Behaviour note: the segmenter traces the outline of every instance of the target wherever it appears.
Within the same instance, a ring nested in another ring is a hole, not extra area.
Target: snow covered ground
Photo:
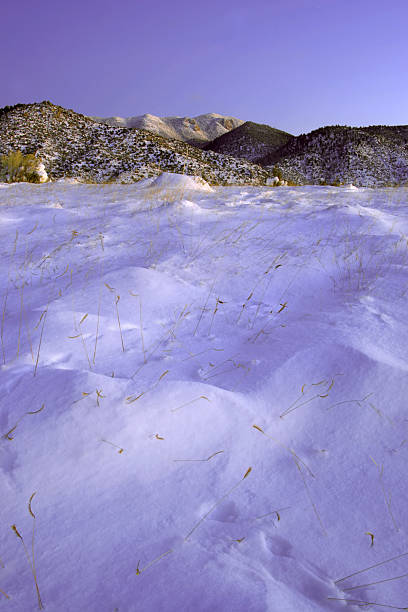
[[[51,612],[219,612],[287,612],[354,609],[362,602],[374,602],[363,609],[405,609],[408,605],[408,543],[407,539],[408,383],[408,196],[406,188],[377,190],[322,187],[274,188],[210,188],[199,181],[166,175],[134,185],[82,185],[68,182],[40,185],[0,185],[1,338],[0,401],[0,609],[27,612],[42,606]]]

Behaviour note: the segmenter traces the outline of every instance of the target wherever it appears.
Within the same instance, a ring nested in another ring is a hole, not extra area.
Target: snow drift
[[[407,307],[407,194],[405,190],[344,190],[332,188],[218,188],[210,192],[190,178],[161,175],[159,188],[200,187],[175,206],[147,207],[148,189],[122,185],[12,185],[0,191],[1,276],[0,461],[0,598],[6,611],[36,611],[41,600],[48,611],[133,612],[233,610],[238,612],[357,610],[359,605],[406,607],[408,576],[406,461],[408,436],[406,414],[408,346]]]

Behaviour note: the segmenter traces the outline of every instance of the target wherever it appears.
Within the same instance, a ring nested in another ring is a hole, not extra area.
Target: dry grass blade
[[[196,398],[177,407],[178,408],[171,409],[171,412],[175,412],[198,401],[201,399],[205,399],[205,400],[210,402],[209,398],[205,396],[200,396]]]
[[[406,552],[378,563],[372,565],[366,568],[356,571],[351,574],[341,578],[334,581],[335,585],[341,582],[357,575],[365,572],[380,566],[388,563],[392,561],[397,560],[403,557],[408,556],[408,552]]]
[[[31,336],[29,327],[25,311],[23,301],[22,303],[22,312],[25,326],[28,339],[29,342],[31,357],[34,364],[34,354],[32,344]]]
[[[0,593],[6,597],[6,599],[10,599],[10,596],[5,593],[2,589],[0,589]]]
[[[141,569],[139,568],[140,560],[138,563],[136,570],[136,575],[140,575],[141,573],[145,571],[154,564],[156,563],[166,556],[173,552],[173,551],[174,550],[170,549],[169,550],[159,556],[145,566],[145,567]]]
[[[23,301],[24,281],[20,288],[21,293],[20,304],[20,314],[19,318],[18,335],[17,348],[16,357],[20,356],[19,355],[20,346],[21,334],[21,330],[23,318],[23,309],[24,309],[23,305]]]
[[[212,316],[209,329],[208,335],[211,335],[212,328],[215,316],[218,311],[218,306],[224,304],[225,304],[225,302],[219,299],[221,298],[217,297],[215,307]]]
[[[99,333],[100,315],[101,302],[101,298],[102,290],[101,292],[102,287],[100,286],[99,290],[98,305],[97,318],[97,322],[95,340],[94,350],[93,357],[93,364],[95,365],[96,354],[98,338]]]
[[[29,411],[25,413],[31,415],[32,415],[40,413],[45,407],[45,403],[43,403],[41,407],[37,410],[33,411]]]
[[[39,410],[33,411],[29,411],[22,415],[18,420],[14,427],[12,427],[5,435],[4,433],[4,438],[5,438],[11,441],[15,437],[11,435],[16,429],[19,423],[28,415],[32,415],[40,413],[43,409],[44,409],[45,405],[44,402]]]
[[[15,524],[14,523],[11,527],[14,532],[19,539],[23,540],[23,539],[17,528]]]
[[[74,303],[74,298],[73,301],[73,311],[74,327],[75,331],[79,331],[79,334],[75,336],[70,336],[70,338],[80,337],[84,351],[89,367],[90,370],[92,370],[92,367],[88,352],[88,351],[85,339],[80,326],[81,326],[81,322],[85,319],[87,315],[83,317],[82,318],[78,325],[77,326],[76,315],[76,311]]]
[[[387,494],[384,484],[383,480],[384,472],[384,465],[379,466],[375,460],[370,456],[370,458],[375,465],[379,471],[379,479],[385,503],[390,516],[391,520],[397,533],[399,529],[392,511],[391,502],[391,494]]]
[[[395,606],[388,604],[384,604],[376,602],[372,602],[363,600],[350,599],[344,598],[340,598],[328,597],[327,599],[329,600],[342,601],[362,606],[373,605],[380,607],[383,607],[391,609],[403,610],[407,611],[408,607],[401,607]]]
[[[67,264],[67,265],[63,272],[55,277],[55,279],[60,278],[66,274],[68,272],[69,268],[69,264]]]
[[[200,324],[203,317],[205,310],[206,312],[208,302],[213,291],[216,281],[216,279],[214,279],[213,283],[209,292],[205,303],[202,309],[201,308],[201,313],[195,329],[193,333],[194,337],[197,332]]]
[[[97,401],[97,406],[100,407],[99,399],[104,399],[106,396],[102,394],[102,389],[98,390],[99,389],[96,389]]]
[[[125,352],[125,350],[122,332],[120,320],[118,307],[118,303],[120,299],[120,295],[117,295],[115,300],[115,304],[116,312],[118,323],[120,334],[122,349],[123,352]]]
[[[139,311],[140,331],[141,339],[143,355],[144,363],[145,365],[147,362],[146,353],[144,341],[143,330],[142,310],[142,303],[140,297],[139,299]]]
[[[330,410],[331,408],[349,403],[357,403],[361,407],[361,403],[365,401],[369,397],[374,394],[371,391],[370,393],[366,395],[366,396],[359,400],[355,399],[347,400],[340,401],[333,404],[328,407],[327,410]]]
[[[101,441],[106,443],[118,449],[118,454],[122,454],[124,452],[124,448],[121,447],[105,439],[101,439]]]
[[[46,309],[42,314],[39,321],[38,326],[40,323],[42,317],[43,321],[41,329],[40,337],[37,354],[35,366],[34,371],[34,377],[36,376],[38,365],[43,335],[46,318],[48,310],[48,304]]]
[[[5,438],[11,441],[12,440],[14,439],[14,436],[11,435],[16,429],[18,425],[18,422],[16,425],[5,434],[4,435]]]
[[[218,500],[216,502],[200,519],[193,527],[185,537],[183,541],[188,541],[188,540],[196,529],[200,526],[213,510],[225,499],[239,486],[240,486],[244,479],[248,476],[252,469],[253,468],[249,467],[245,474],[238,483],[237,483],[230,489]]]
[[[263,430],[263,429],[256,425],[251,426],[260,432],[265,436],[283,448],[291,454],[293,459],[303,466],[307,471],[311,477],[315,478],[315,476],[311,469],[307,465],[295,452],[294,450],[288,447],[278,440],[267,434]]]
[[[366,533],[364,534],[369,536],[371,541],[370,546],[371,547],[375,546],[374,545],[374,541],[375,537],[373,533],[369,532],[364,532]]]
[[[279,513],[283,511],[292,508],[290,507],[283,507],[285,508],[280,508],[276,510],[274,510],[270,512],[255,518],[252,520],[260,520],[272,515],[276,515],[278,521],[280,521],[280,515]]]
[[[43,318],[46,315],[47,311],[47,310],[48,309],[44,310],[41,314],[40,318],[38,322],[34,328],[36,330],[39,326]]]
[[[318,394],[317,394],[299,404],[295,405],[299,400],[299,399],[287,409],[282,413],[279,415],[281,419],[282,418],[288,414],[307,404],[320,397],[323,397]]]
[[[207,462],[211,460],[215,456],[224,452],[225,451],[221,450],[214,453],[207,458],[205,459],[183,459],[185,460],[175,459],[172,461],[176,462]]]
[[[34,492],[30,497],[28,504],[28,509],[30,514],[34,519],[36,518],[32,510],[32,501],[34,497],[36,494],[36,492]]]
[[[408,573],[405,573],[405,574],[398,576],[373,582],[361,585],[345,588],[341,589],[344,591],[349,591],[367,587],[375,585],[400,579],[408,576]]]
[[[334,385],[334,378],[332,378],[330,384],[325,391],[326,392],[316,394],[300,403],[298,403],[304,396],[304,391],[307,385],[306,384],[302,385],[301,394],[284,412],[280,414],[280,418],[282,418],[288,414],[309,403],[318,398],[327,398],[330,392]],[[328,382],[324,379],[316,383],[311,383],[310,387],[311,386],[319,386]]]
[[[126,397],[126,403],[129,404],[130,404],[136,401],[142,397],[144,394],[145,396],[145,392],[142,392],[136,396],[130,396]]]
[[[315,504],[312,498],[309,487],[308,486],[300,465],[297,461],[298,460],[294,459],[296,466],[298,469],[302,479],[306,492],[314,512],[324,534],[325,535],[327,535],[327,533],[319,513]]]
[[[32,544],[31,547],[31,559],[23,537],[18,530],[14,523],[11,527],[16,536],[21,540],[28,561],[33,575],[36,591],[39,609],[43,609],[43,604],[41,598],[38,584],[36,571],[35,564],[34,547],[35,535],[35,523],[36,519],[35,515],[32,510],[32,501],[37,492],[34,492],[30,497],[28,504],[28,509],[30,514],[33,518]]]
[[[30,514],[33,518],[32,544],[32,571],[35,583],[39,608],[41,610],[43,606],[39,590],[36,571],[35,564],[34,548],[35,532],[35,523],[36,519],[35,515],[32,510],[32,501],[37,492],[34,492],[30,497],[28,504],[28,509]]]
[[[254,424],[253,427],[264,435],[284,448],[290,453],[302,479],[305,489],[313,510],[318,521],[321,527],[324,534],[327,535],[327,533],[320,516],[316,506],[313,500],[307,483],[301,467],[302,465],[314,479],[314,474],[306,464],[300,458],[293,450],[287,447],[277,440],[265,433],[262,428]]]

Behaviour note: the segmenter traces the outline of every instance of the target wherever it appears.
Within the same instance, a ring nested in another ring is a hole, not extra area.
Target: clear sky
[[[202,113],[215,112],[267,124],[297,134],[325,125],[408,124],[408,0],[197,0],[40,0],[3,1],[0,16],[0,107],[21,102],[28,103],[45,99],[87,115],[112,116],[129,116],[142,114],[194,116]]]

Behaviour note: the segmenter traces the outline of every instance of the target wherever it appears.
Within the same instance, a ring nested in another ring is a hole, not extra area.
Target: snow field
[[[407,190],[340,189],[324,187],[283,188],[213,188],[173,175],[164,175],[132,186],[75,184],[13,185],[0,190],[1,277],[0,466],[0,599],[7,610],[26,611],[39,608],[33,570],[43,604],[49,611],[288,611],[357,609],[358,601],[402,608],[408,606],[407,488],[405,484],[408,426],[404,407],[407,390]],[[389,559],[393,560],[336,583],[339,579]]]

